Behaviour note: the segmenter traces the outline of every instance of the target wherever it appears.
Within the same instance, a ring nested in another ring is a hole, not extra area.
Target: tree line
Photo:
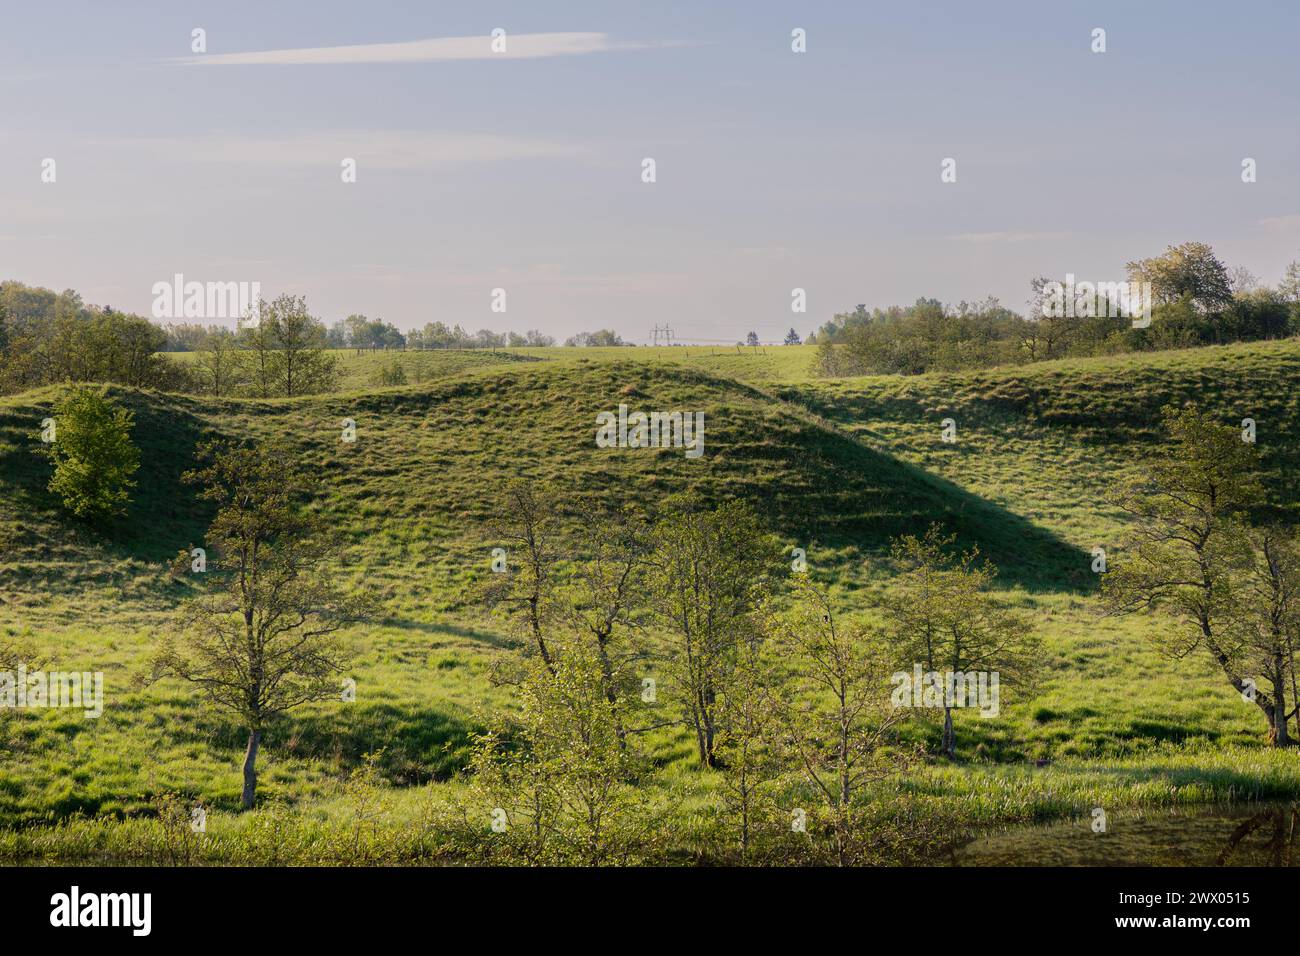
[[[555,346],[554,338],[535,329],[522,334],[481,329],[474,333],[436,321],[405,333],[385,321],[355,313],[328,326],[310,313],[305,298],[287,295],[259,303],[258,321],[241,321],[238,328],[198,323],[158,323],[105,306],[86,305],[74,290],[56,292],[11,281],[0,282],[0,395],[60,382],[103,382],[168,391],[243,397],[288,397],[336,390],[340,381],[338,358],[330,352],[349,348],[364,350],[538,348]],[[571,336],[565,346],[619,346],[628,344],[613,330],[604,329]],[[391,373],[376,384],[402,384],[402,375]],[[171,356],[180,352],[192,353],[193,361],[179,361]]]
[[[325,326],[310,313],[304,298],[285,295],[260,303],[258,320],[234,330],[213,326],[196,345],[194,362],[181,362],[165,353],[170,332],[146,319],[114,310],[111,306],[86,306],[74,290],[57,293],[8,281],[0,284],[0,393],[10,393],[54,383],[101,382],[168,391],[258,397],[282,397],[329,391],[339,387],[338,359],[328,352]]]
[[[1083,308],[1062,315],[1048,307],[1047,277],[1033,279],[1028,313],[1023,316],[1001,305],[995,298],[946,306],[934,298],[921,298],[912,306],[868,309],[860,304],[853,312],[838,314],[807,340],[819,344],[816,367],[824,375],[879,373],[921,374],[1072,357],[1177,348],[1286,337],[1300,333],[1300,260],[1291,263],[1277,287],[1264,286],[1245,268],[1230,270],[1205,243],[1191,242],[1169,247],[1163,255],[1127,263],[1128,280],[1150,283],[1153,300],[1149,326],[1134,328],[1130,315],[1114,315],[1108,297],[1092,294]]]
[[[143,318],[104,307],[86,306],[76,292],[69,290],[59,293],[7,281],[0,283],[0,393],[11,393],[56,382],[71,381],[96,381],[180,391],[190,386],[185,368],[158,354],[166,339],[162,329]]]
[[[530,330],[523,334],[482,329],[472,333],[465,330],[458,324],[450,326],[442,322],[431,322],[405,333],[381,319],[372,320],[363,315],[354,314],[331,325],[326,336],[330,348],[380,349],[394,350],[524,348],[529,347],[549,347],[555,344],[554,338],[536,330]]]

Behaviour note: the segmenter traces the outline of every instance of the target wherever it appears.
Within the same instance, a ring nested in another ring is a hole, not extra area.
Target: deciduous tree
[[[766,537],[752,509],[742,503],[727,503],[708,511],[698,499],[675,496],[665,504],[665,516],[656,527],[656,545],[651,574],[656,611],[671,640],[669,667],[673,691],[688,725],[694,730],[701,766],[717,766],[717,741],[724,713],[719,700],[741,644],[755,636],[754,612],[767,592],[776,548]]]
[[[100,522],[125,513],[130,501],[130,491],[135,485],[134,476],[140,464],[140,453],[131,440],[133,414],[107,397],[105,389],[93,387],[75,387],[64,393],[54,405],[55,440],[42,448],[55,465],[48,489],[59,496],[65,508],[78,517]]]
[[[536,864],[591,866],[634,863],[649,849],[656,822],[644,791],[633,784],[633,776],[644,771],[643,761],[622,740],[617,708],[605,694],[605,672],[593,645],[580,639],[559,647],[549,669],[538,657],[529,661],[529,674],[519,686],[520,708],[517,716],[498,718],[494,729],[476,740],[471,763],[485,840],[498,840],[505,856]]]
[[[1227,305],[1232,299],[1232,286],[1227,268],[1214,254],[1210,246],[1200,242],[1185,242],[1177,246],[1169,246],[1163,255],[1129,262],[1127,266],[1130,281],[1150,282],[1155,301],[1163,303],[1172,303],[1185,296],[1189,298],[1201,312],[1215,311]]]
[[[1210,658],[1239,693],[1248,690],[1239,644],[1242,626],[1239,587],[1241,570],[1249,561],[1249,542],[1243,530],[1243,516],[1262,499],[1255,445],[1243,442],[1238,428],[1221,424],[1194,406],[1168,407],[1162,413],[1170,444],[1147,462],[1140,475],[1116,492],[1115,503],[1132,517],[1129,536],[1103,579],[1103,597],[1110,613],[1160,612],[1170,623],[1161,629],[1163,649],[1179,658],[1200,650]],[[1266,716],[1274,742],[1284,739],[1285,705],[1261,689],[1248,695]]]
[[[969,696],[972,676],[997,674],[999,700],[1005,684],[1030,681],[1041,661],[1041,645],[1026,619],[1002,605],[991,592],[997,569],[988,561],[981,561],[977,549],[954,553],[955,536],[944,536],[936,523],[922,536],[904,536],[894,541],[891,554],[901,573],[882,605],[886,625],[904,665],[920,664],[925,673],[943,681],[943,724],[941,749],[950,758],[956,758],[956,735],[953,720],[957,674],[963,677],[963,696]]]
[[[219,506],[206,540],[220,560],[208,567],[207,587],[183,605],[174,635],[164,641],[154,660],[154,677],[172,675],[194,683],[212,706],[237,718],[248,734],[242,802],[246,810],[254,805],[257,784],[256,759],[268,721],[307,702],[340,698],[340,676],[350,656],[337,634],[345,625],[368,618],[372,605],[363,597],[346,593],[330,578],[330,562],[340,545],[321,516],[304,508],[301,500],[310,489],[284,449],[208,444],[198,452],[203,466],[185,474],[185,480],[200,487],[199,497]]]
[[[840,867],[860,861],[868,835],[861,826],[862,792],[870,784],[897,774],[911,764],[916,752],[896,745],[894,729],[909,711],[891,706],[889,689],[890,659],[885,643],[867,627],[838,618],[827,593],[806,579],[796,584],[794,607],[788,615],[769,621],[769,628],[783,658],[794,672],[793,687],[776,699],[781,722],[781,745],[819,800],[821,812],[816,815],[829,829],[834,859]]]

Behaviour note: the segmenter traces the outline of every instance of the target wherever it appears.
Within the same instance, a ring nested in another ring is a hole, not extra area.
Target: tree
[[[536,657],[530,662],[528,675],[520,686],[520,712],[516,718],[497,721],[497,727],[476,739],[470,764],[484,826],[496,815],[498,827],[491,838],[501,842],[504,851],[531,863],[592,866],[634,862],[647,847],[656,822],[643,792],[629,781],[644,769],[642,760],[623,743],[617,710],[604,693],[605,676],[601,662],[590,643],[575,641],[564,646],[549,669]]]
[[[626,344],[617,332],[607,329],[602,329],[594,332],[583,332],[569,338],[563,343],[567,347],[584,346],[601,347],[622,346]]]
[[[1300,260],[1293,260],[1287,267],[1282,281],[1277,289],[1285,301],[1292,304],[1300,303]]]
[[[114,378],[124,384],[139,388],[165,386],[161,380],[164,376],[163,370],[175,365],[157,354],[165,345],[166,333],[151,322],[137,316],[129,316],[105,307],[94,322],[95,332],[104,345],[104,351],[109,357],[109,367],[115,370]]]
[[[355,349],[372,348],[377,344],[374,334],[374,324],[364,314],[350,314],[343,322],[348,343]]]
[[[814,367],[821,376],[832,377],[847,374],[845,357],[829,336],[822,335],[818,340],[816,357],[814,361]]]
[[[772,787],[781,775],[782,767],[777,748],[780,676],[764,641],[746,641],[739,646],[733,667],[723,680],[723,732],[717,745],[724,772],[723,800],[727,811],[736,818],[742,862],[749,859],[757,831],[772,807]]]
[[[650,531],[643,515],[631,508],[614,511],[604,508],[591,498],[579,502],[579,545],[583,559],[575,573],[574,601],[569,613],[574,629],[590,637],[601,665],[606,696],[614,707],[620,738],[625,737],[621,710],[622,696],[617,676],[627,661],[627,652],[619,653],[617,633],[637,627],[636,607],[653,546]]]
[[[1300,555],[1294,539],[1272,528],[1266,528],[1249,535],[1250,560],[1235,604],[1238,610],[1233,638],[1235,666],[1245,673],[1260,674],[1269,683],[1274,712],[1270,717],[1269,742],[1278,747],[1286,747],[1292,743],[1288,723],[1300,707],[1300,696],[1296,692],[1295,650],[1300,630]],[[1288,693],[1294,706],[1287,711]]]
[[[1179,658],[1200,650],[1207,654],[1237,691],[1253,701],[1267,718],[1273,742],[1285,740],[1285,702],[1264,691],[1248,692],[1239,644],[1241,623],[1237,591],[1240,571],[1249,559],[1249,543],[1243,531],[1243,516],[1263,498],[1255,446],[1242,441],[1239,429],[1218,423],[1194,406],[1163,409],[1163,422],[1172,444],[1146,464],[1140,476],[1116,492],[1115,503],[1134,519],[1127,541],[1103,579],[1103,597],[1109,613],[1159,612],[1174,625],[1162,643],[1166,651]]]
[[[1178,246],[1169,246],[1162,256],[1129,262],[1127,268],[1130,281],[1151,282],[1153,298],[1158,302],[1171,304],[1186,295],[1201,312],[1213,312],[1227,305],[1232,300],[1232,290],[1228,271],[1222,262],[1216,258],[1210,246],[1199,242],[1186,242]]]
[[[784,345],[798,345],[802,343],[799,335],[796,330],[792,327],[787,333],[784,340]]]
[[[408,381],[403,364],[399,358],[395,356],[391,359],[387,360],[369,375],[371,385],[390,386],[406,385]]]
[[[720,700],[740,646],[755,636],[754,612],[766,593],[775,548],[765,536],[753,511],[743,503],[725,503],[713,511],[705,511],[699,498],[674,496],[666,503],[666,515],[655,528],[656,549],[649,579],[656,596],[656,611],[672,640],[668,669],[685,721],[695,732],[700,764],[711,768],[717,765],[717,740],[724,715]]]
[[[1257,276],[1245,266],[1236,266],[1229,271],[1229,286],[1234,296],[1243,295],[1260,289],[1261,284]]]
[[[507,484],[498,513],[488,524],[490,542],[505,545],[504,570],[492,575],[484,592],[489,605],[503,605],[520,613],[527,642],[547,669],[555,669],[556,656],[548,640],[552,628],[563,623],[570,632],[589,637],[602,668],[607,699],[621,708],[620,689],[614,676],[627,652],[616,649],[617,633],[638,626],[636,605],[653,543],[645,516],[631,507],[611,511],[594,498],[578,496],[564,503],[553,488],[524,480]],[[578,557],[574,570],[563,581],[556,570],[561,553]],[[562,525],[562,506],[575,517],[576,534],[567,534]]]
[[[273,351],[270,362],[270,373],[275,384],[276,394],[288,397],[332,390],[338,386],[338,359],[326,351],[326,332],[324,326],[308,312],[304,298],[284,294],[261,308],[261,324],[270,330]]]
[[[1021,336],[1021,344],[1029,361],[1049,360],[1066,355],[1079,334],[1083,322],[1079,317],[1062,314],[1054,314],[1052,309],[1046,308],[1047,287],[1052,280],[1039,276],[1030,281],[1031,291],[1029,321],[1024,323]]]
[[[268,307],[264,301],[260,306],[261,319],[254,324],[246,324],[239,331],[240,345],[248,354],[247,366],[254,394],[262,398],[274,397],[277,389],[277,376],[274,354],[276,343],[276,333],[266,314]]]
[[[77,387],[66,392],[54,405],[55,440],[43,449],[55,466],[48,487],[75,516],[98,523],[125,513],[130,501],[129,491],[136,485],[133,477],[140,464],[140,453],[131,440],[133,414],[110,399],[103,388]]]
[[[237,336],[227,329],[216,329],[204,337],[195,353],[195,364],[201,384],[211,394],[218,397],[232,395],[246,381],[247,365],[244,352],[240,349]]]
[[[348,341],[348,331],[344,320],[340,319],[330,324],[326,333],[326,347],[330,349],[342,349],[347,347]]]
[[[745,344],[748,346],[755,347],[759,345],[759,339],[757,333],[753,331],[747,333]]]
[[[941,681],[943,718],[941,749],[950,760],[956,758],[956,736],[953,721],[954,705],[970,705],[971,680],[978,675],[998,675],[999,702],[1003,681],[1030,680],[1039,662],[1040,645],[1027,621],[1001,605],[989,592],[997,571],[990,562],[980,562],[977,548],[958,554],[951,551],[956,536],[944,536],[936,523],[922,536],[904,536],[894,540],[890,554],[901,570],[892,593],[883,601],[883,614],[903,662],[921,664],[928,680]],[[964,700],[957,700],[959,687]]]
[[[25,643],[0,634],[0,672],[12,672],[25,663],[30,668],[38,667],[40,659],[35,656],[33,648]],[[10,725],[12,715],[16,712],[16,708],[0,707],[0,753],[9,748],[12,742]],[[4,606],[7,600],[0,595],[0,607]]]
[[[255,393],[260,397],[287,397],[333,390],[338,386],[338,359],[327,351],[327,333],[323,324],[309,314],[304,298],[284,294],[269,303],[264,300],[259,304],[258,321],[241,328],[240,343],[249,353],[248,365]],[[348,317],[349,328],[354,317]]]
[[[1288,319],[1287,332],[1292,335],[1300,333],[1300,260],[1293,260],[1287,267],[1283,279],[1278,288],[1278,292],[1288,308]]]
[[[487,603],[491,606],[501,604],[512,610],[522,611],[527,639],[547,670],[554,671],[555,660],[547,641],[548,630],[558,614],[555,573],[562,538],[555,490],[524,480],[517,480],[506,486],[498,516],[489,521],[488,534],[493,542],[505,545],[506,571],[494,574],[486,590]]]
[[[865,627],[839,621],[826,593],[804,578],[795,587],[795,606],[787,617],[768,620],[782,657],[790,662],[795,671],[794,687],[777,701],[782,725],[782,745],[820,801],[824,820],[830,831],[835,859],[840,867],[859,861],[863,852],[863,827],[859,826],[860,792],[869,784],[901,772],[914,756],[892,745],[892,730],[908,711],[890,706],[888,654],[881,641]]]
[[[257,785],[256,760],[265,729],[273,718],[305,703],[339,697],[339,677],[349,657],[337,634],[347,624],[367,618],[372,608],[365,598],[347,595],[332,582],[327,570],[340,545],[323,517],[300,506],[299,499],[309,490],[306,481],[292,467],[286,449],[209,443],[199,447],[201,467],[185,473],[184,480],[201,488],[198,496],[219,506],[207,535],[208,546],[221,558],[209,566],[207,587],[181,607],[175,635],[164,640],[154,659],[154,677],[175,676],[196,684],[211,705],[236,717],[248,735],[242,801],[245,810],[254,806]]]
[[[0,282],[0,305],[6,317],[0,324],[0,390],[17,390],[42,384],[70,382],[116,382],[138,387],[178,390],[188,387],[187,367],[158,353],[168,345],[168,334],[146,319],[111,309],[84,305],[77,293],[31,288],[10,280]]]

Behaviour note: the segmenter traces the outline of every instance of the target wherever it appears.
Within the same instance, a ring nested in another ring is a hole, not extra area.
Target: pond
[[[957,866],[1292,866],[1300,864],[1300,803],[1239,804],[1115,811],[1107,816],[1104,832],[1094,832],[1092,818],[1047,825],[1028,826],[987,833],[953,850],[947,862]]]

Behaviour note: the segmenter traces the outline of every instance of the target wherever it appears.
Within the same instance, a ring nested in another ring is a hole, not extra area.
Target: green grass
[[[340,365],[342,390],[361,391],[376,388],[380,369],[399,364],[409,384],[420,384],[469,372],[519,362],[580,363],[630,361],[640,364],[675,364],[750,383],[765,385],[811,382],[816,346],[682,346],[664,347],[628,346],[614,347],[394,350],[360,351],[352,349],[331,350]],[[198,355],[192,351],[168,354],[179,362],[193,362]]]
[[[1228,421],[1255,418],[1274,506],[1289,515],[1300,501],[1295,487],[1300,343],[1291,341],[1064,362],[952,375],[812,379],[813,348],[649,348],[342,354],[347,391],[291,400],[218,400],[111,388],[134,412],[143,461],[131,514],[106,534],[71,526],[45,490],[49,465],[33,452],[57,387],[0,399],[0,633],[30,640],[51,667],[105,671],[107,708],[97,721],[56,711],[7,717],[13,742],[0,765],[0,827],[148,814],[150,795],[173,789],[204,799],[222,828],[255,825],[235,814],[241,733],[176,683],[138,689],[133,678],[190,585],[169,576],[165,563],[180,550],[200,544],[210,515],[179,480],[199,440],[221,436],[279,441],[322,483],[316,502],[350,542],[337,576],[379,598],[383,617],[346,635],[358,649],[356,704],[316,704],[289,716],[268,735],[262,777],[265,798],[290,802],[304,825],[348,806],[338,782],[370,751],[385,747],[382,769],[399,807],[444,784],[463,760],[466,734],[509,696],[488,682],[489,666],[506,651],[506,625],[481,611],[473,597],[493,545],[484,530],[495,489],[520,476],[655,507],[675,490],[749,499],[784,545],[806,547],[813,575],[832,584],[847,610],[889,584],[884,558],[889,537],[939,520],[998,563],[1005,597],[1035,617],[1051,655],[1050,671],[1034,696],[1008,694],[997,720],[960,714],[959,737],[967,765],[927,768],[904,786],[974,822],[1041,820],[1072,813],[1099,796],[1122,805],[1300,794],[1290,757],[1262,750],[1262,720],[1201,659],[1169,660],[1154,649],[1157,620],[1098,616],[1089,550],[1114,546],[1125,529],[1106,492],[1159,448],[1158,409],[1168,401],[1198,400]],[[595,415],[622,402],[644,410],[701,409],[706,415],[705,456],[689,461],[680,450],[602,450],[594,447]],[[691,769],[689,740],[666,731],[649,743],[668,780],[688,783],[712,801],[708,779]],[[379,388],[366,384],[379,363],[396,359],[406,367],[408,386]],[[59,830],[75,846],[103,827],[83,820]],[[956,444],[939,440],[944,417],[958,422]],[[339,440],[344,417],[357,422],[357,442]]]

